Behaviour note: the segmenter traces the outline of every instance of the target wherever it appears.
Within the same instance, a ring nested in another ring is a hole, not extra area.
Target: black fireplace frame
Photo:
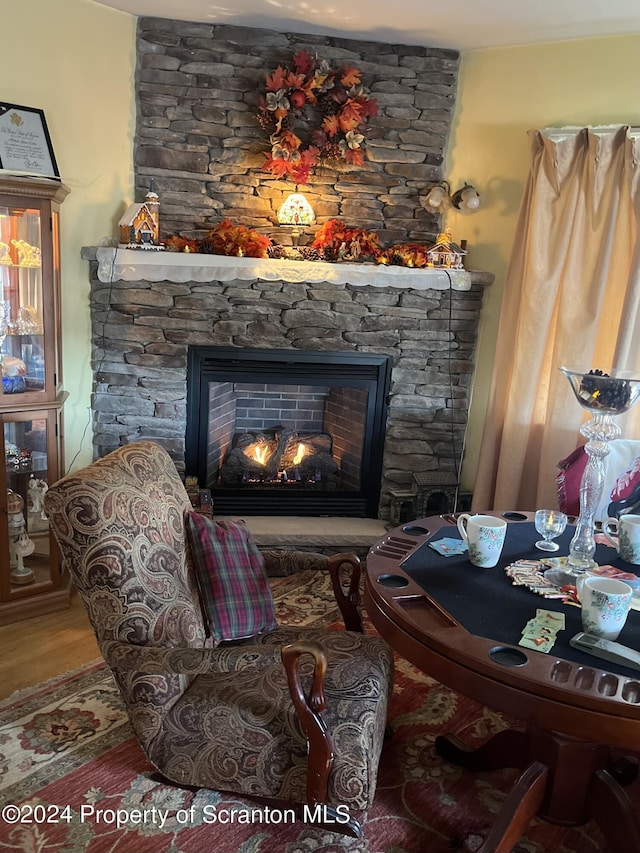
[[[368,392],[366,426],[363,444],[361,476],[361,487],[358,491],[282,490],[236,487],[212,488],[215,514],[333,516],[378,517],[382,475],[385,432],[393,360],[391,356],[371,353],[310,351],[191,345],[188,350],[187,387],[186,474],[197,476],[201,487],[205,486],[207,474],[206,465],[208,434],[208,415],[209,383],[229,381],[287,384],[316,384],[365,388]],[[281,370],[286,366],[286,376]]]

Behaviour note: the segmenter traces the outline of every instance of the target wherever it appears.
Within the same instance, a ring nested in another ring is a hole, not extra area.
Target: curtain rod
[[[554,127],[543,128],[540,132],[553,141],[557,141],[567,138],[580,132],[586,129],[595,134],[605,134],[614,132],[622,128],[627,128],[628,132],[631,137],[640,137],[640,126],[631,126],[623,124],[611,124],[609,125],[597,125]]]

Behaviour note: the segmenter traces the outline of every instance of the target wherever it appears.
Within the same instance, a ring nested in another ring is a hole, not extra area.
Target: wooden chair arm
[[[359,559],[354,553],[339,553],[329,558],[327,567],[331,577],[334,594],[343,618],[346,630],[364,633],[364,629],[360,609],[361,596],[360,591],[361,563]],[[341,570],[345,565],[349,566],[351,573],[349,579],[348,592],[346,595],[342,583]]]
[[[287,678],[290,695],[308,745],[307,801],[310,805],[326,802],[329,775],[333,762],[333,744],[323,714],[326,706],[323,687],[327,666],[326,656],[320,645],[312,641],[299,641],[282,646],[281,655]],[[314,659],[314,670],[311,688],[308,696],[305,695],[301,680],[299,658],[305,654],[310,654]]]

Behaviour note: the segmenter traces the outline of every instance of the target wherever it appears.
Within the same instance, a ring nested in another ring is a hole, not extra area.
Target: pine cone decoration
[[[318,105],[322,114],[326,116],[329,116],[337,114],[341,108],[341,106],[329,97],[324,97],[319,100]]]
[[[271,127],[272,121],[271,117],[267,114],[263,113],[259,113],[257,116],[257,121],[259,125],[263,131],[267,131]]]
[[[323,156],[327,158],[336,160],[340,158],[341,152],[338,144],[331,142],[327,142],[324,146],[322,152]]]
[[[286,258],[286,247],[279,244],[272,244],[267,248],[267,254],[269,258],[276,259],[282,259]]]
[[[299,247],[304,260],[311,261],[320,261],[324,260],[324,253],[321,249],[319,250],[309,246]]]
[[[200,241],[200,252],[204,253],[215,254],[216,252],[216,248],[214,242],[210,239],[204,236]]]

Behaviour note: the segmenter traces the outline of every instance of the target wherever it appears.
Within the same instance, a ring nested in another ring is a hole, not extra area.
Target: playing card
[[[452,538],[443,538],[434,542],[428,542],[429,546],[444,556],[450,556],[464,554],[467,550],[467,546],[465,542],[460,539]]]
[[[538,608],[536,611],[536,620],[546,625],[554,626],[556,631],[564,629],[565,625],[565,618],[564,613],[557,611],[551,611]]]
[[[523,636],[527,636],[532,638],[539,637],[555,637],[557,633],[556,629],[548,625],[542,623],[535,619],[533,619],[528,622],[523,631]]]
[[[539,651],[547,654],[552,648],[555,641],[555,637],[528,637],[523,635],[523,636],[519,642],[519,645]]]
[[[526,622],[519,645],[546,653],[551,650],[555,642],[557,632],[565,627],[565,618],[563,613],[537,608],[535,617]]]

